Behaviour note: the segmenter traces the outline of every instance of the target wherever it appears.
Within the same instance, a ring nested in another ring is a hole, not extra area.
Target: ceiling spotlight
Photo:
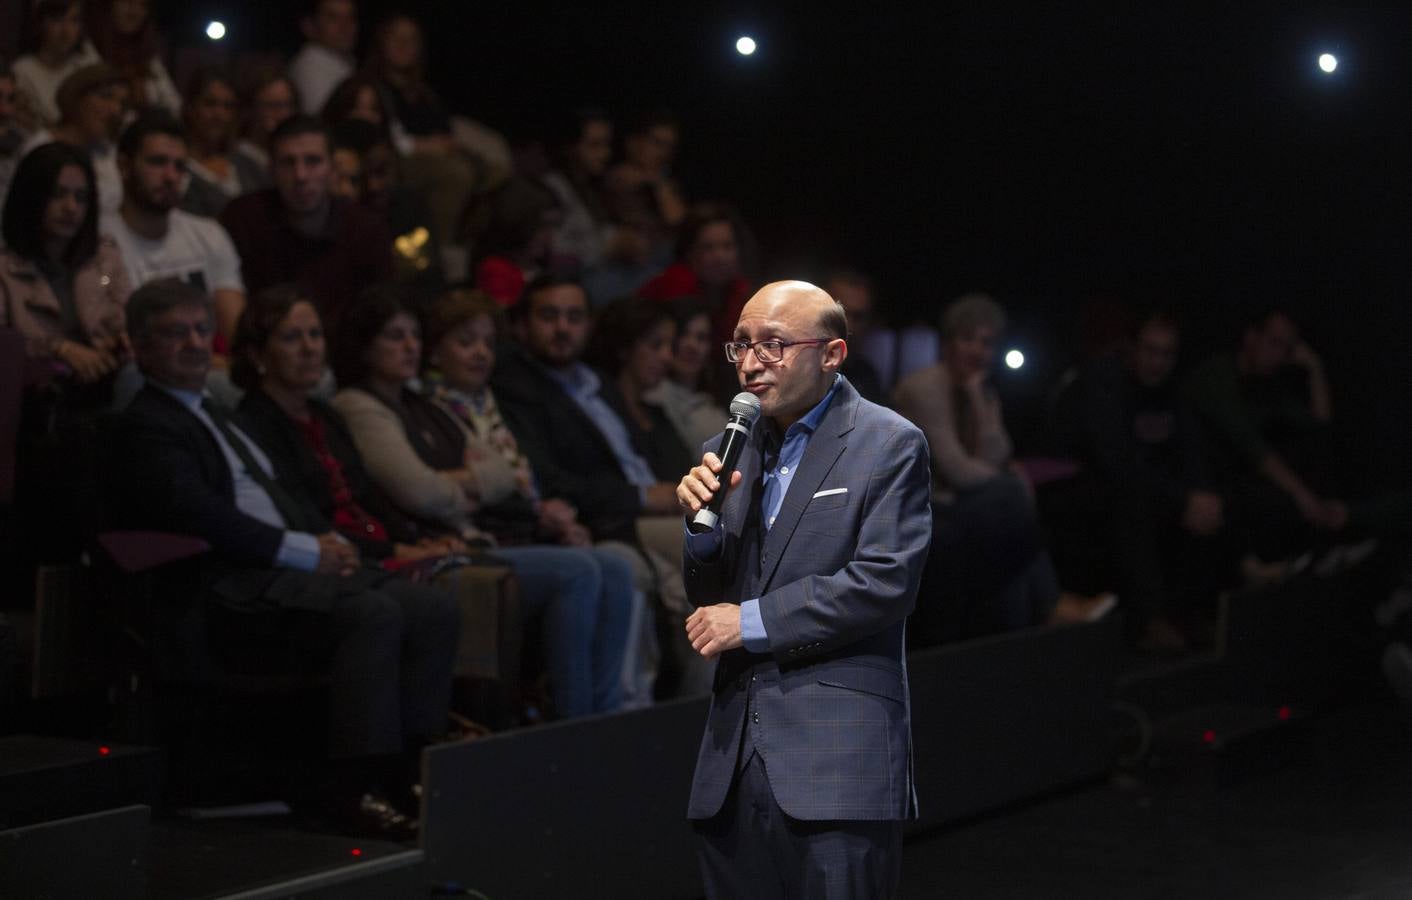
[[[1016,349],[1006,353],[1004,360],[1006,365],[1013,370],[1019,370],[1025,363],[1025,357],[1023,353]]]
[[[753,54],[757,48],[757,43],[751,36],[741,36],[736,42],[735,47],[738,53],[743,56],[748,56]]]
[[[1337,69],[1338,61],[1334,55],[1329,53],[1324,53],[1319,56],[1318,61],[1319,68],[1326,74],[1331,74]]]
[[[208,38],[213,41],[219,41],[225,37],[227,30],[225,25],[219,21],[211,21],[207,26],[205,32]]]

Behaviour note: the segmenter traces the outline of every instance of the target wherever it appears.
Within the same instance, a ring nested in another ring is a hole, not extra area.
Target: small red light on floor
[[[110,755],[111,751],[108,746],[101,746],[97,749],[100,756],[106,756]]]
[[[1278,716],[1280,720],[1285,721],[1291,717],[1291,708],[1288,706],[1281,706],[1278,711]]]
[[[1208,729],[1203,734],[1203,741],[1208,744],[1213,744],[1216,740],[1217,736],[1215,731]]]
[[[350,851],[350,855],[354,857],[360,857],[362,854],[362,850],[359,848],[352,848]]]

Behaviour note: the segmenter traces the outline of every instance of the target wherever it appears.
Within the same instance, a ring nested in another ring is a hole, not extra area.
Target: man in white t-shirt
[[[117,242],[127,266],[134,288],[155,280],[174,277],[201,288],[214,299],[218,334],[229,344],[246,300],[238,253],[224,228],[214,220],[190,214],[176,208],[182,196],[187,147],[180,123],[166,111],[154,110],[143,114],[124,132],[118,146],[118,163],[123,179],[123,201],[118,213],[103,217],[102,230]]]
[[[358,13],[354,0],[311,0],[308,14],[301,19],[301,27],[307,41],[290,62],[289,74],[297,89],[303,109],[308,114],[319,115],[328,99],[340,82],[354,74],[355,66],[354,54],[358,32]]]

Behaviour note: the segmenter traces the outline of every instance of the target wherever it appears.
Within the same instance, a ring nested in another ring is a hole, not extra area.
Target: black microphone
[[[749,439],[752,428],[761,411],[760,401],[753,393],[741,392],[734,397],[729,408],[730,416],[716,454],[723,464],[719,477],[720,486],[707,506],[696,512],[687,527],[692,534],[703,534],[711,531],[718,521],[720,510],[724,502],[731,475],[742,450]]]

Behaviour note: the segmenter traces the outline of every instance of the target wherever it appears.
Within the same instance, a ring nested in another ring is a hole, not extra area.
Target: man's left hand
[[[687,618],[685,625],[688,637],[694,649],[705,658],[711,659],[723,652],[743,647],[740,619],[740,607],[733,604],[719,604],[699,608]]]

